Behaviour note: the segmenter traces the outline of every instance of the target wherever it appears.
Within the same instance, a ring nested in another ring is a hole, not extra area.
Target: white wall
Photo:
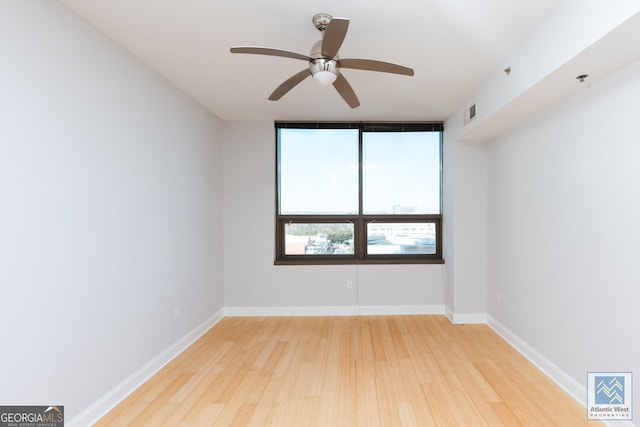
[[[225,122],[224,171],[224,215],[225,219],[224,258],[225,308],[231,313],[347,313],[359,305],[366,310],[386,306],[380,310],[401,312],[443,307],[443,265],[416,265],[274,266],[275,212],[275,132],[273,120]],[[353,280],[354,288],[348,291],[346,283]]]
[[[222,123],[56,1],[5,1],[0,3],[0,250],[0,325],[2,333],[0,359],[0,404],[40,405],[65,404],[66,419],[71,419],[181,337],[222,309]],[[181,306],[182,318],[174,320],[175,305]]]
[[[447,314],[454,323],[484,323],[486,315],[487,263],[487,202],[486,198],[487,186],[487,169],[486,147],[481,143],[472,144],[459,142],[458,137],[462,133],[463,123],[462,114],[458,113],[449,118],[445,124],[443,158],[443,208],[445,275],[445,301]]]
[[[584,386],[587,371],[633,371],[637,385],[640,377],[640,285],[638,263],[640,256],[640,130],[637,118],[640,95],[640,62],[637,62],[495,139],[489,146],[489,283],[488,288],[489,314]],[[639,387],[635,385],[634,408],[640,408]],[[501,296],[501,303],[497,302],[496,293]]]

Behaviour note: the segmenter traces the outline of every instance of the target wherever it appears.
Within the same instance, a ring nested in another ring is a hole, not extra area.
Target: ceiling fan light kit
[[[387,62],[365,59],[340,59],[338,53],[348,31],[349,19],[343,18],[335,18],[325,13],[320,13],[313,16],[312,21],[314,25],[322,34],[322,39],[314,44],[308,56],[294,52],[272,48],[248,46],[231,46],[230,53],[236,53],[257,54],[284,57],[308,61],[308,67],[292,76],[275,89],[268,99],[274,101],[279,99],[310,75],[321,84],[326,86],[333,85],[345,102],[352,108],[358,107],[360,103],[354,91],[346,79],[340,72],[341,68],[357,69],[413,76],[415,72],[410,68]]]
[[[339,72],[338,67],[338,63],[335,59],[320,58],[316,58],[316,60],[309,63],[309,69],[314,79],[322,85],[327,86],[333,84],[337,78]]]

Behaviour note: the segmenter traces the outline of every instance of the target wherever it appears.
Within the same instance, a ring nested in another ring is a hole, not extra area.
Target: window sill
[[[374,259],[360,260],[350,259],[346,260],[328,259],[316,259],[309,259],[275,260],[273,264],[277,266],[280,265],[373,265],[396,264],[443,264],[446,262],[442,259]]]

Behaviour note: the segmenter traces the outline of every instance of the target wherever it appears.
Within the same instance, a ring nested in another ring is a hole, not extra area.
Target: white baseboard
[[[484,313],[456,313],[448,312],[447,315],[452,324],[487,324],[487,315]]]
[[[450,307],[445,305],[444,309],[445,313],[444,313],[446,317],[450,320],[451,323],[455,323],[453,321],[453,314],[454,314],[451,308]]]
[[[211,317],[188,333],[183,337],[131,375],[112,390],[99,399],[75,417],[64,424],[69,427],[82,427],[91,425],[96,422],[150,378],[203,335],[223,318],[223,310],[220,310]]]
[[[400,306],[328,306],[306,307],[225,307],[224,314],[227,317],[262,317],[285,316],[346,316],[369,315],[391,315],[444,314],[444,306],[440,305],[425,305],[407,306],[404,305]]]

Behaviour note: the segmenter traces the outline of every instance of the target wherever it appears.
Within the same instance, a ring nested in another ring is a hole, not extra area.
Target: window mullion
[[[363,154],[363,128],[360,126],[358,134],[358,157],[359,161],[358,186],[359,189],[358,194],[359,199],[358,204],[359,207],[358,212],[358,219],[357,223],[358,235],[356,249],[357,259],[364,259],[366,255],[366,246],[367,242],[366,227],[363,218],[363,175],[364,177],[363,168],[364,163]]]

